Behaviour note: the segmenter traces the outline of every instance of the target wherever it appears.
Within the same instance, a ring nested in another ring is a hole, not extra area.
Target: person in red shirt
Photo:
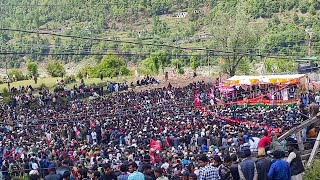
[[[271,143],[271,139],[268,135],[268,133],[269,132],[265,131],[264,130],[263,135],[259,141],[258,144],[257,149],[258,147],[258,152],[259,150],[259,148],[265,148],[265,151],[268,151],[267,146],[269,146]]]

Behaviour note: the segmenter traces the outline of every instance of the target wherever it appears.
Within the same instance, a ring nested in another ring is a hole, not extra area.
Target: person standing
[[[251,152],[249,148],[243,150],[242,157],[244,158],[241,163],[240,163],[238,167],[239,175],[241,180],[256,180],[258,179],[258,175],[255,163],[253,159],[251,157]]]
[[[129,168],[129,172],[131,173],[128,178],[128,180],[144,180],[145,178],[144,179],[144,174],[138,171],[137,168],[138,170],[138,166],[135,162],[131,162],[131,164],[130,162],[128,166]]]
[[[219,173],[217,168],[215,168],[208,164],[209,161],[207,156],[203,155],[198,159],[199,166],[201,167],[199,172],[199,176],[198,180],[219,180]]]
[[[155,168],[154,172],[156,179],[157,180],[170,180],[165,176],[163,176],[163,170],[162,169],[158,167],[159,168]]]
[[[221,180],[233,180],[233,177],[231,172],[230,167],[232,163],[232,158],[230,156],[226,156],[224,159],[224,160],[223,164],[220,165],[219,170],[219,175]]]
[[[110,165],[111,164],[104,164],[103,167],[103,172],[100,177],[99,180],[117,180],[117,176],[114,174]]]
[[[281,159],[281,158],[283,154],[281,151],[274,151],[273,153],[275,160],[272,161],[272,164],[269,170],[268,174],[268,178],[274,180],[290,180],[291,176],[290,171],[290,167],[287,161]]]
[[[263,149],[262,147],[258,153],[258,160],[256,162],[256,166],[258,175],[258,179],[261,180],[268,180],[268,176],[267,174],[269,171],[271,164],[271,159],[269,159],[266,155],[264,148]]]
[[[122,164],[120,167],[121,174],[117,177],[117,180],[128,180],[129,173],[128,175],[127,171],[128,169],[126,164]]]
[[[287,159],[287,161],[290,165],[291,180],[302,180],[302,174],[304,171],[305,170],[303,165],[302,162],[300,154],[296,148],[295,149],[294,144],[290,143],[287,144],[289,155]]]
[[[44,180],[56,180],[61,178],[62,177],[58,174],[56,174],[55,169],[55,168],[54,164],[50,164],[52,165],[49,165],[48,169],[49,171],[49,175],[45,176]]]

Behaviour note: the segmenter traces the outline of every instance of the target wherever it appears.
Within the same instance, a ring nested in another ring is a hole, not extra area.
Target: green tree
[[[228,2],[223,3],[219,3],[213,10],[210,21],[211,22],[210,29],[211,33],[213,37],[211,47],[216,49],[220,49],[224,52],[229,52],[224,56],[225,62],[225,73],[229,74],[230,76],[234,76],[236,72],[238,67],[243,61],[247,50],[255,48],[258,42],[258,29],[249,23],[250,17],[246,12],[243,6],[239,0],[236,5],[230,4],[229,0]],[[225,9],[226,6],[231,8]]]
[[[26,68],[27,66],[28,75],[31,76],[38,76],[38,64],[35,62],[28,60],[27,59]]]
[[[156,71],[156,73],[159,73],[160,66],[164,75],[165,72],[164,72],[166,65],[167,67],[167,63],[168,57],[165,51],[164,50],[160,50],[156,52],[151,55],[150,58],[154,65],[154,67]]]
[[[312,4],[311,4],[308,9],[308,13],[312,14],[310,15],[315,15],[316,14],[316,10],[314,5]]]
[[[288,60],[284,59],[273,59],[269,58],[264,60],[264,66],[265,72],[270,73],[283,73],[294,72],[296,69],[296,67],[293,61]]]
[[[143,60],[140,63],[139,68],[138,70],[140,74],[143,74],[148,75],[157,73],[157,71],[154,63],[152,59],[151,58],[147,58]]]
[[[8,77],[12,80],[21,81],[19,80],[24,80],[25,78],[25,76],[24,76],[22,71],[17,69],[11,69],[8,73]]]
[[[46,72],[51,76],[54,77],[61,77],[65,75],[66,73],[66,71],[62,64],[58,61],[54,60],[50,60],[46,62],[45,65]]]
[[[119,57],[114,55],[108,54],[109,55],[105,55],[102,59],[101,62],[96,65],[91,67],[87,67],[82,70],[82,72],[86,72],[88,73],[90,77],[94,77],[98,78],[100,74],[101,73],[102,73],[104,77],[115,77],[119,75],[130,75],[131,73],[131,71],[127,68],[126,67],[123,59],[119,58]]]
[[[182,60],[178,59],[172,59],[171,61],[171,65],[176,71],[177,72],[180,74],[184,74],[184,72],[183,65],[184,67]]]
[[[293,21],[297,26],[300,22],[300,20],[298,15],[296,14],[298,13],[294,13],[293,17]]]
[[[192,53],[192,56],[190,58],[190,64],[189,64],[192,70],[196,73],[197,68],[200,66],[200,56],[196,56],[198,55],[196,53]]]
[[[309,6],[307,1],[303,1],[299,3],[299,8],[301,12],[302,13],[306,13],[308,9]]]

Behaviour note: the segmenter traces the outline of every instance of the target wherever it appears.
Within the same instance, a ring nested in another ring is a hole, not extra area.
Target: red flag
[[[199,96],[197,91],[194,91],[194,107],[196,108],[200,106],[200,101]]]
[[[155,162],[155,158],[154,153],[151,149],[149,152],[150,159],[150,163],[154,164]]]
[[[158,144],[157,143],[155,140],[151,139],[150,140],[150,149],[161,150],[161,146]]]

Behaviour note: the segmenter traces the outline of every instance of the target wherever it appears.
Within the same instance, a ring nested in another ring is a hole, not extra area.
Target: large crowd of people
[[[291,137],[279,143],[277,136],[295,125],[300,123],[308,117],[307,104],[302,104],[298,106],[260,107],[245,108],[234,106],[219,108],[210,105],[210,97],[207,93],[213,85],[202,82],[196,82],[184,87],[168,87],[138,92],[130,91],[125,84],[123,91],[115,90],[115,84],[106,86],[114,93],[108,96],[101,96],[97,99],[87,100],[82,100],[80,96],[72,96],[63,89],[58,93],[43,91],[39,97],[33,97],[35,108],[30,108],[30,104],[16,103],[2,106],[2,119],[0,133],[0,147],[1,179],[11,179],[17,177],[23,177],[27,179],[59,179],[144,180],[180,180],[258,180],[273,179],[277,180],[302,179],[301,174],[304,171],[300,155],[296,148],[296,137]],[[203,106],[208,106],[207,113],[200,108],[194,108],[194,91],[199,92],[199,97]],[[65,96],[69,97],[65,103],[57,103]],[[81,92],[81,87],[75,87],[72,91]],[[290,152],[288,158],[284,159],[286,151]],[[230,123],[225,118],[238,120]],[[277,132],[273,132],[273,128],[278,128]],[[250,126],[247,122],[256,126]]]

